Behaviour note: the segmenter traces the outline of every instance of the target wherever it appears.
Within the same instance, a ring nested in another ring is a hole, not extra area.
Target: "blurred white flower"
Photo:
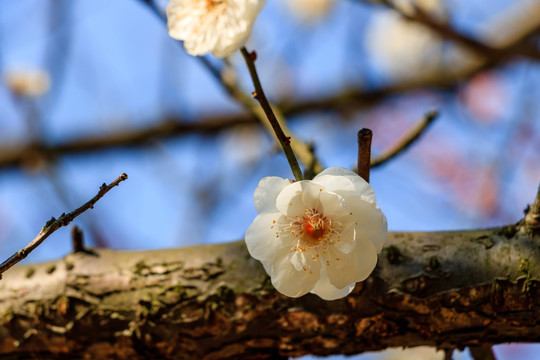
[[[184,41],[184,47],[189,54],[196,56],[212,52],[215,57],[224,57],[232,53],[245,44],[258,14],[263,7],[266,0],[171,0],[167,6],[168,31],[170,36],[176,39]]]
[[[20,68],[18,69],[14,69],[8,70],[3,74],[4,82],[9,89],[16,95],[20,96],[35,97],[44,95],[50,89],[50,76],[46,71],[39,69],[26,69]]]
[[[356,282],[365,280],[373,270],[377,262],[377,254],[381,251],[387,235],[387,219],[376,204],[374,192],[370,185],[355,173],[343,168],[333,167],[325,170],[310,181],[293,182],[279,177],[266,177],[261,180],[254,194],[254,203],[259,214],[247,230],[245,238],[248,250],[253,257],[261,261],[275,288],[283,294],[292,297],[298,297],[311,292],[326,300],[332,300],[344,297],[352,291]]]
[[[284,4],[286,5],[290,12],[301,20],[310,22],[318,20],[329,14],[335,4],[335,0],[283,0]]]
[[[375,15],[371,20],[366,31],[367,36],[365,43],[366,49],[376,67],[395,80],[404,81],[416,80],[420,81],[433,79],[442,76],[454,76],[480,65],[482,61],[478,56],[462,47],[452,43],[444,42],[439,36],[423,25],[405,19],[395,11],[388,10]],[[437,19],[444,19],[444,9],[438,0],[396,0],[394,2],[397,8],[406,15],[414,15],[417,7]]]

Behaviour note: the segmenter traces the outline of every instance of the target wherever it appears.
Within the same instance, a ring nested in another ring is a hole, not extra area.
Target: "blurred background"
[[[289,166],[270,135],[246,109],[226,91],[214,72],[219,71],[248,95],[252,90],[248,72],[239,53],[224,61],[210,57],[203,60],[187,55],[179,42],[169,37],[162,18],[167,1],[0,0],[0,256],[3,260],[30,242],[49,218],[74,209],[93,197],[102,183],[109,183],[125,171],[130,178],[105,196],[94,209],[74,220],[83,230],[88,246],[141,250],[240,240],[256,214],[252,201],[253,192],[262,176],[292,177]],[[258,51],[257,67],[267,96],[284,114],[295,137],[311,147],[321,165],[354,168],[357,153],[356,134],[363,126],[374,130],[373,155],[383,152],[433,108],[441,114],[408,152],[372,170],[371,181],[391,230],[429,231],[483,228],[519,222],[528,203],[532,203],[540,182],[540,3],[536,0],[399,0],[391,1],[331,0],[269,0],[257,21],[247,48]],[[71,251],[69,228],[62,228],[45,241],[25,262],[40,262],[64,256]],[[417,349],[407,353],[391,351],[354,357],[358,359],[442,359],[444,354],[431,349]],[[501,345],[494,348],[499,359],[540,359],[539,345]],[[457,359],[469,359],[466,352],[455,355]]]

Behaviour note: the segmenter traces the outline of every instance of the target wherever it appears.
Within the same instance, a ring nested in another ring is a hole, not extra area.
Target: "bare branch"
[[[93,208],[96,202],[100,200],[104,195],[121,182],[128,178],[127,174],[123,173],[118,178],[108,185],[104,183],[100,188],[96,196],[80,207],[67,214],[62,214],[58,219],[52,218],[45,225],[34,239],[22,249],[18,251],[0,265],[0,275],[25,258],[49,236],[61,227],[66,226],[77,217],[86,211]]]
[[[380,166],[401,154],[406,150],[426,131],[429,126],[438,116],[438,111],[431,111],[424,115],[423,119],[410,129],[398,140],[381,154],[371,161],[371,167],[375,167]]]

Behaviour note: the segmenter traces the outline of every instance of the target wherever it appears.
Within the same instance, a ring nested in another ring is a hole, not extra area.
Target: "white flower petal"
[[[354,222],[348,222],[344,227],[340,234],[336,238],[334,243],[334,247],[340,251],[346,254],[350,253],[356,246],[355,234],[356,230],[355,231],[356,226],[355,226]]]
[[[268,212],[277,212],[276,203],[276,199],[279,193],[287,186],[291,184],[289,180],[278,177],[264,177],[259,183],[254,193],[254,202],[256,210],[260,214]]]
[[[374,245],[378,254],[382,249],[387,237],[387,221],[386,217],[377,205],[373,201],[366,197],[365,196],[350,196],[348,203],[353,214],[354,219],[357,223],[356,228],[356,239],[369,239]]]
[[[290,258],[291,263],[292,263],[296,270],[311,271],[318,274],[320,270],[321,266],[320,261],[317,261],[317,251],[313,249],[306,249],[302,251],[298,250],[294,251]]]
[[[292,244],[287,242],[285,237],[278,237],[278,226],[276,225],[281,215],[280,213],[265,213],[257,216],[253,222],[246,231],[245,240],[248,250],[252,257],[263,262],[273,262],[277,254],[285,249],[290,249]]]
[[[341,167],[329,167],[324,170],[318,174],[315,178],[326,175],[343,176],[358,176],[356,173],[348,169]]]
[[[324,174],[324,170],[314,178],[313,181],[318,184],[323,185],[327,191],[334,192],[337,190],[340,191],[348,191],[353,192],[355,189],[353,182],[350,180],[349,176],[341,176],[329,174]]]
[[[349,216],[350,212],[347,204],[342,197],[335,193],[321,192],[320,195],[320,199],[321,207],[320,211],[325,215],[330,216],[334,219],[341,218],[345,216]]]
[[[312,271],[306,270],[297,271],[287,256],[276,259],[273,268],[271,278],[273,286],[281,293],[290,297],[298,297],[304,295],[312,290],[316,282],[318,281],[320,272],[320,265],[314,264]]]
[[[319,196],[324,190],[322,186],[313,183],[305,180],[302,184],[303,193],[302,191],[302,200],[304,207],[304,209],[308,208],[320,210],[320,203]]]
[[[279,211],[283,214],[292,217],[298,216],[302,216],[305,210],[304,205],[302,199],[302,192],[304,187],[307,181],[299,181],[291,184],[287,186],[281,191],[277,197],[276,202],[276,206]]]
[[[367,241],[356,247],[356,251],[346,254],[342,253],[336,249],[330,248],[327,252],[327,260],[330,262],[326,269],[330,283],[337,288],[341,289],[353,283],[365,280],[371,273],[375,267],[377,262],[377,254],[375,248],[371,242]]]
[[[313,180],[313,182],[323,185],[327,191],[336,193],[343,196],[346,200],[348,195],[359,194],[366,196],[372,200],[376,201],[375,193],[370,185],[362,178],[357,174],[347,169],[339,167],[331,167],[318,174]]]
[[[320,278],[311,291],[313,293],[317,295],[323,299],[329,301],[338,299],[346,296],[351,293],[355,286],[355,282],[341,289],[338,289],[329,282],[328,276],[324,267],[321,270],[321,274]]]

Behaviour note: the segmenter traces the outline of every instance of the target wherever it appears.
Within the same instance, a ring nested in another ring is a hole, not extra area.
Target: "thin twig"
[[[290,166],[296,180],[298,181],[303,180],[303,175],[290,143],[290,137],[286,136],[281,127],[265,95],[254,63],[256,56],[255,52],[249,52],[245,47],[241,47],[241,52],[248,67],[253,83],[255,90],[252,94],[255,99],[258,100],[265,113],[267,118],[270,123],[275,134],[282,147]]]
[[[214,76],[218,82],[229,95],[240,104],[271,132],[273,132],[272,124],[268,121],[264,109],[259,105],[241,89],[232,73],[230,68],[221,70],[216,68],[206,57],[197,57],[201,62],[210,72]],[[290,144],[299,160],[307,167],[311,167],[316,174],[323,170],[322,166],[311,149],[309,145],[294,136],[288,127],[285,118],[285,113],[277,106],[269,102],[270,106],[274,113],[276,119],[283,132],[288,134],[290,139]],[[289,115],[295,112],[294,108],[290,108]],[[276,136],[277,143],[279,141]]]
[[[358,132],[358,175],[363,178],[367,182],[369,182],[370,174],[370,170],[371,148],[372,138],[373,134],[371,130],[366,128],[364,128]]]
[[[104,183],[100,188],[96,196],[80,207],[67,214],[62,214],[58,219],[52,218],[45,225],[34,239],[22,249],[18,251],[0,265],[0,275],[25,258],[49,236],[60,228],[67,225],[77,217],[86,211],[93,208],[96,202],[102,198],[105,194],[120,183],[128,178],[127,174],[123,173],[118,178],[108,185]]]
[[[469,347],[469,349],[471,356],[474,360],[496,360],[496,358],[490,346],[484,346],[480,347]]]
[[[425,132],[428,127],[438,116],[438,112],[434,110],[427,113],[420,122],[410,129],[399,139],[392,145],[388,147],[385,151],[371,161],[371,168],[376,167],[381,165],[401,154],[406,150]]]

